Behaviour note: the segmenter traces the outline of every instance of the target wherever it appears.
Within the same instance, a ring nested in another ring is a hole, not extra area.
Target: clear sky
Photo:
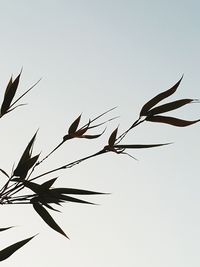
[[[121,116],[117,120],[110,123],[104,135],[97,140],[83,140],[73,141],[60,149],[40,170],[47,170],[96,151],[106,144],[109,135],[116,126],[120,125],[120,131],[124,130],[136,119],[143,104],[156,94],[169,88],[184,74],[184,78],[177,92],[171,99],[188,98],[200,98],[200,58],[199,1],[117,0],[29,1],[22,0],[14,1],[7,0],[0,3],[0,96],[2,100],[5,86],[11,74],[17,75],[23,66],[23,70],[20,88],[22,93],[42,76],[42,81],[24,100],[28,105],[17,110],[1,120],[0,129],[1,167],[9,172],[13,163],[18,161],[30,138],[39,127],[35,151],[45,154],[60,141],[74,119],[82,112],[83,123],[107,109],[118,106],[109,116]],[[50,213],[69,236],[69,241],[49,228],[34,211],[30,206],[2,206],[1,211],[1,227],[17,224],[17,227],[1,234],[0,250],[10,244],[40,232],[38,236],[1,265],[6,267],[19,266],[40,267],[44,266],[97,267],[170,267],[178,267],[199,266],[200,221],[199,140],[200,128],[198,124],[182,129],[160,124],[144,123],[127,136],[126,143],[175,142],[167,147],[131,152],[140,161],[136,161],[126,156],[111,154],[93,159],[60,174],[57,186],[73,187],[113,193],[108,195],[89,198],[101,205],[93,206],[66,204],[62,209],[62,214]],[[200,107],[196,103],[171,113],[185,119],[199,119]]]

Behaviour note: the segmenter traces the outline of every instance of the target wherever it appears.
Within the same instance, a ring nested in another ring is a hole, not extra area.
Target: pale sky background
[[[83,122],[114,106],[119,107],[105,118],[120,116],[118,120],[114,121],[108,125],[106,133],[97,140],[77,140],[63,146],[40,170],[47,170],[95,152],[106,144],[109,135],[120,123],[120,131],[124,130],[137,118],[142,105],[152,97],[176,83],[184,72],[184,78],[177,92],[169,100],[184,98],[200,98],[200,58],[199,1],[112,0],[34,1],[8,1],[0,1],[0,74],[1,100],[7,82],[11,74],[17,75],[23,66],[22,79],[18,94],[23,92],[42,76],[42,81],[23,101],[30,104],[17,110],[1,120],[0,128],[1,168],[10,171],[13,163],[18,161],[26,145],[38,127],[40,128],[35,146],[35,153],[42,151],[44,155],[59,142],[66,133],[68,127],[79,114],[83,112]],[[200,240],[200,213],[199,142],[200,124],[181,129],[161,124],[144,123],[128,136],[124,143],[132,143],[175,142],[167,147],[131,152],[140,161],[135,161],[129,157],[112,154],[93,159],[71,169],[61,172],[56,186],[73,187],[113,193],[109,195],[87,198],[102,205],[92,206],[69,204],[63,205],[62,214],[51,212],[57,222],[69,236],[69,241],[49,228],[30,206],[2,206],[1,211],[1,227],[17,224],[17,227],[1,234],[0,249],[39,232],[40,234],[1,265],[5,267],[21,266],[38,267],[46,266],[95,267],[177,267],[200,266],[199,250]],[[186,119],[198,119],[200,114],[200,106],[196,103],[171,113],[175,116]]]

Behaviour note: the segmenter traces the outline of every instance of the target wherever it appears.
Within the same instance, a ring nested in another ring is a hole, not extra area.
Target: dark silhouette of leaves
[[[13,228],[13,226],[9,226],[11,227],[0,228],[0,232]]]
[[[169,112],[169,111],[177,109],[181,107],[194,101],[194,99],[182,99],[180,100],[175,101],[165,104],[161,105],[152,109],[147,112],[147,116],[151,116],[162,113]]]
[[[98,138],[103,135],[103,134],[105,131],[105,129],[102,133],[94,135],[83,135],[79,137],[81,138],[90,139],[94,139]]]
[[[157,95],[147,102],[142,108],[140,112],[140,116],[147,116],[148,111],[158,103],[164,99],[168,97],[174,93],[177,89],[180,84],[181,81],[183,77],[183,75],[180,80],[173,86],[169,89]]]
[[[47,181],[42,184],[41,185],[42,190],[46,191],[47,190],[52,186],[57,179],[58,177],[54,178],[53,178]]]
[[[70,135],[75,133],[77,129],[80,122],[81,116],[80,114],[77,119],[72,123],[68,130],[68,134]]]
[[[10,107],[12,101],[14,97],[18,87],[21,74],[21,72],[12,83],[12,77],[10,80],[8,84],[4,95],[4,99],[2,104],[1,107],[1,115],[2,115],[6,114]]]
[[[19,162],[19,164],[21,164],[28,160],[29,159],[30,159],[32,153],[32,149],[36,136],[37,132],[36,132],[28,144]]]
[[[152,117],[147,117],[146,119],[147,121],[163,123],[168,124],[179,127],[185,127],[196,123],[200,121],[200,119],[191,121],[179,119],[177,118],[165,116],[150,116]]]
[[[138,144],[122,145],[115,145],[114,147],[118,149],[139,149],[150,148],[162,146],[171,144],[169,143],[166,143],[162,144]]]
[[[9,175],[2,169],[0,169],[0,173],[1,171],[8,179],[9,177]]]
[[[108,143],[109,147],[113,147],[115,143],[117,135],[118,130],[118,126],[112,133],[109,138]]]
[[[7,247],[0,251],[0,261],[6,260],[8,258],[19,249],[27,243],[33,238],[36,236],[31,236],[33,237],[28,238],[13,244]]]
[[[88,204],[95,205],[95,203],[90,202],[79,199],[72,197],[62,194],[60,194],[58,195],[57,193],[59,200],[63,200],[65,201],[79,203],[84,204]]]
[[[25,178],[27,174],[28,170],[35,164],[39,156],[40,155],[34,156],[36,157],[31,158],[33,145],[36,137],[37,132],[36,132],[28,144],[24,152],[21,157],[19,162],[15,170],[14,171],[14,176],[19,176],[21,178]],[[25,174],[25,177],[24,176]]]
[[[46,223],[48,225],[54,230],[63,235],[67,238],[69,237],[64,233],[64,232],[57,224],[51,216],[43,206],[36,202],[37,203],[33,203],[33,207],[35,210],[39,215]]]
[[[23,179],[27,176],[28,171],[34,166],[37,161],[39,157],[39,154],[35,156],[26,160],[26,161],[21,164],[18,164],[17,168],[15,169],[14,174],[15,176],[19,176],[22,180]]]
[[[80,189],[70,188],[55,188],[51,189],[51,192],[61,194],[68,194],[83,195],[92,195],[107,194],[105,193],[92,191]]]
[[[24,180],[23,183],[24,186],[32,190],[34,193],[39,194],[43,192],[42,187],[42,186],[36,183],[26,180]]]

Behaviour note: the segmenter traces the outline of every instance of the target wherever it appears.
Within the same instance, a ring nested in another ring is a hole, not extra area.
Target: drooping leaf
[[[161,144],[136,144],[120,145],[116,145],[113,147],[120,149],[141,149],[150,148],[162,146],[171,144],[169,143],[165,143]]]
[[[168,112],[179,108],[194,101],[193,99],[182,99],[180,100],[175,101],[165,104],[161,105],[152,109],[147,112],[147,116],[151,116],[162,113]]]
[[[180,80],[173,86],[169,89],[157,95],[147,102],[142,108],[140,112],[140,116],[146,116],[148,111],[158,103],[164,99],[168,97],[174,93],[177,89],[180,84],[181,81],[183,77],[183,75]]]
[[[47,211],[43,206],[36,202],[37,203],[33,203],[33,207],[35,210],[39,215],[46,223],[50,227],[54,230],[63,235],[67,238],[69,237],[64,233],[64,232],[58,225]]]
[[[113,147],[115,143],[117,135],[118,130],[118,126],[112,133],[109,138],[108,143],[109,147]]]
[[[27,243],[33,238],[36,236],[32,236],[32,237],[25,239],[21,241],[15,243],[7,247],[0,251],[0,261],[6,260],[8,258],[19,249]]]
[[[4,95],[4,99],[2,104],[1,107],[1,113],[2,115],[6,114],[9,109],[9,108],[14,97],[18,87],[21,74],[21,72],[12,83],[12,77],[10,80],[8,84]]]
[[[147,121],[163,123],[168,124],[179,127],[185,127],[196,123],[200,121],[200,119],[191,121],[179,119],[177,118],[165,116],[153,116],[151,117],[147,117],[146,119]]]
[[[8,227],[0,228],[0,232],[13,228],[13,226]]]
[[[68,194],[83,195],[94,195],[107,194],[105,193],[92,191],[80,189],[70,188],[55,188],[51,189],[51,192],[61,194]]]
[[[72,123],[68,130],[68,134],[70,135],[75,133],[77,129],[80,122],[81,116],[80,114],[77,119]]]

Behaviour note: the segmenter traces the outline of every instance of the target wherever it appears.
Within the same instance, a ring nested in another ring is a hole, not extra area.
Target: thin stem
[[[71,168],[76,165],[84,161],[94,157],[105,153],[107,152],[109,152],[104,149],[103,149],[98,152],[89,156],[83,158],[72,162],[64,165],[60,167],[54,169],[46,172],[35,177],[29,180],[30,181],[32,181],[44,176],[58,171],[63,169],[70,168]]]
[[[131,130],[137,126],[145,121],[145,119],[141,120],[140,119],[142,118],[140,118],[136,120],[128,129],[117,138],[117,140],[116,144],[118,144],[123,140],[130,130]]]

